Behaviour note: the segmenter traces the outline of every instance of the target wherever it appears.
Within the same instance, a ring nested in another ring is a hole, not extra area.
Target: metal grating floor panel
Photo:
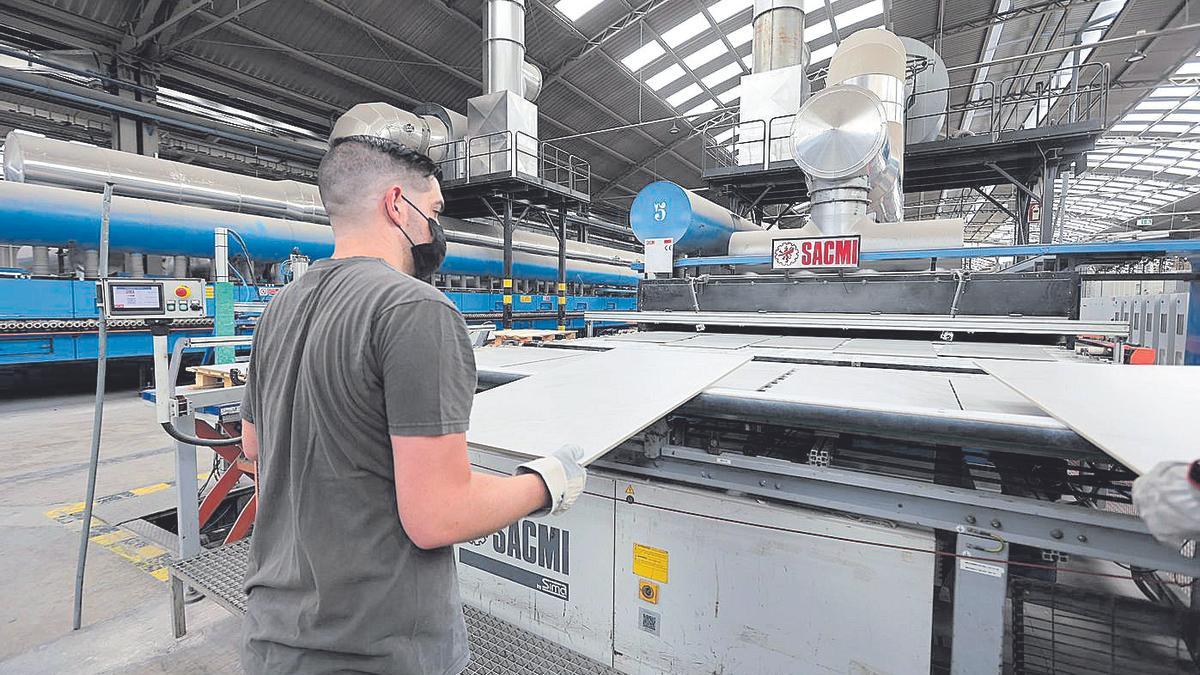
[[[1184,610],[1167,608],[1139,599],[1122,597],[1046,582],[1013,577],[1010,589],[1013,606],[1010,631],[1013,642],[1013,672],[1017,675],[1124,675],[1130,673],[1141,675],[1173,675],[1198,672],[1183,636],[1187,625]]]
[[[620,675],[605,664],[590,659],[471,606],[463,606],[472,658],[463,675]],[[171,565],[172,572],[206,594],[231,612],[245,613],[246,597],[242,589],[249,551],[249,538],[232,544],[208,550],[190,559]]]

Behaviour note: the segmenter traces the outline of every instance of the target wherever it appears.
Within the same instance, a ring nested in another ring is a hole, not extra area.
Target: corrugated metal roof
[[[167,73],[192,73],[189,92],[203,93],[203,81],[222,82],[207,95],[228,103],[236,88],[251,89],[256,112],[277,100],[279,117],[326,130],[312,121],[362,101],[382,100],[403,106],[426,100],[464,111],[466,99],[480,93],[482,2],[307,0],[273,0],[183,45],[168,61]],[[737,85],[738,59],[722,46],[712,49],[716,56],[688,71],[680,62],[729,35],[746,35],[752,0],[603,0],[573,21],[554,9],[559,0],[527,0],[528,57],[543,67],[548,83],[538,103],[542,116],[539,134],[546,139],[673,115],[711,99],[706,91],[672,106],[665,100],[718,71],[732,76],[709,87],[719,97]],[[1109,37],[1181,24],[1186,18],[1179,0],[1081,2],[1009,19],[1001,27],[977,23],[998,12],[1042,5],[1038,0],[909,0],[837,0],[831,3],[834,18],[857,17],[857,23],[837,22],[840,35],[890,20],[893,31],[937,44],[950,68],[1062,45],[1102,7],[1121,10],[1105,34]],[[685,121],[679,136],[666,123],[563,142],[565,148],[590,160],[598,176],[593,185],[630,173],[613,197],[636,190],[657,175],[698,187],[701,147]],[[145,0],[6,0],[0,14],[41,21],[50,29],[41,39],[50,41],[69,34],[110,44],[137,25]],[[1148,45],[1146,60],[1131,64],[1124,61],[1137,42],[1093,50],[1088,60],[1108,63],[1114,78],[1123,86],[1110,94],[1110,114],[1114,121],[1140,102],[1160,79],[1199,47],[1195,33],[1160,38]],[[948,208],[916,208],[919,214],[961,212],[973,218],[970,231],[977,237],[1011,236],[1011,226],[996,208],[977,209],[978,194],[947,192]],[[835,40],[823,0],[807,0],[810,50],[824,57]],[[167,43],[243,6],[248,0],[217,0],[161,36]],[[635,50],[664,38],[676,43],[635,72],[621,64]],[[651,87],[646,81],[675,63],[684,72],[672,82]],[[994,83],[1018,71],[1014,64],[987,68],[986,78]],[[952,72],[952,84],[970,83],[981,76],[974,68]],[[622,25],[624,29],[580,57],[588,41]],[[717,28],[696,20],[702,5],[720,14]],[[1078,225],[1075,208],[1071,225],[1082,231],[1112,222],[1102,219]],[[1011,189],[1002,185],[991,189],[1001,201],[1010,199]],[[749,65],[749,44],[734,45],[743,62]],[[930,202],[931,194],[909,195],[910,204]],[[1057,67],[1063,57],[1055,56],[1039,62],[1044,67]],[[1178,183],[1183,174],[1155,178]],[[648,162],[647,170],[629,172],[640,162]],[[663,154],[661,147],[676,142],[675,151]],[[355,18],[380,31],[376,34],[355,22]],[[1102,176],[1111,170],[1102,166],[1091,173]],[[944,35],[938,36],[940,5]],[[1137,173],[1118,166],[1116,173]],[[955,98],[966,100],[965,88]]]

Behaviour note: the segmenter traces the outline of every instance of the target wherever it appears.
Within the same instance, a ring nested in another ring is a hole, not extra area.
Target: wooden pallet
[[[567,340],[576,338],[576,332],[572,330],[512,329],[507,330],[499,330],[494,332],[490,344],[494,346],[501,345],[516,345],[538,343],[559,340]]]
[[[244,383],[249,368],[248,363],[233,363],[235,364],[191,366],[188,371],[194,373],[196,386],[203,388],[232,387]]]

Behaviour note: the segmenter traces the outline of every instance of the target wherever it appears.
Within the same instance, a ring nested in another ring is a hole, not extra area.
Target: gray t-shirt
[[[360,672],[437,675],[460,672],[468,663],[469,653],[452,549],[421,550],[410,541],[398,517],[390,436],[433,436],[466,431],[476,382],[474,358],[462,316],[444,294],[374,258],[321,260],[271,300],[256,329],[242,416],[255,424],[260,445],[257,513],[245,586],[248,597],[242,652],[243,667],[250,673]]]

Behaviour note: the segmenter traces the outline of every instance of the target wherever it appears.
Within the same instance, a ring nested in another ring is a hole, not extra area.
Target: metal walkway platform
[[[464,674],[469,675],[620,675],[611,667],[583,656],[510,623],[491,616],[479,609],[465,605],[464,610],[472,659]],[[232,613],[239,615],[246,611],[246,596],[242,591],[242,582],[245,575],[250,543],[248,538],[229,545],[208,550],[192,558],[175,563],[170,568],[172,576],[199,590]],[[183,607],[176,605],[175,613],[183,612]]]

